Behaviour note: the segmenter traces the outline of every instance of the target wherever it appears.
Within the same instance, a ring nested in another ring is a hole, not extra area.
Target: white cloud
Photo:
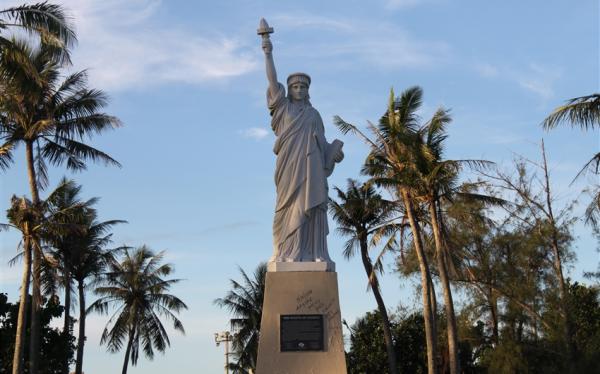
[[[253,139],[257,140],[261,140],[269,135],[269,131],[267,129],[259,127],[254,127],[246,129],[238,131],[240,132],[238,133],[244,137]]]
[[[73,16],[79,41],[74,53],[75,69],[89,68],[93,85],[104,89],[121,90],[171,82],[198,84],[226,79],[248,73],[258,66],[253,54],[245,51],[244,43],[232,36],[212,35],[202,35],[198,32],[180,29],[171,25],[160,25],[154,22],[153,17],[161,7],[160,0],[67,0],[62,2]]]
[[[553,83],[561,76],[561,72],[556,68],[541,65],[532,62],[525,71],[516,73],[516,79],[521,87],[537,95],[544,100],[548,100],[554,96],[554,92]]]
[[[273,18],[285,25],[286,29],[295,29],[299,27],[304,27],[311,30],[305,34],[314,35],[300,44],[294,44],[287,52],[294,56],[310,51],[309,56],[318,56],[320,60],[334,60],[338,63],[348,62],[358,66],[359,62],[385,69],[414,68],[431,67],[447,61],[450,53],[450,47],[446,42],[420,40],[411,35],[396,24],[382,21],[363,21],[354,19],[330,18],[308,13],[296,13],[292,15],[278,15]],[[327,28],[328,32],[323,32],[323,28]]]
[[[312,15],[301,13],[297,13],[293,15],[287,15],[283,14],[277,15],[273,18],[274,23],[283,25],[287,28],[293,29],[294,28],[302,28],[306,27],[315,28],[330,29],[338,31],[351,31],[355,29],[349,22],[317,15]]]
[[[534,94],[544,101],[551,99],[554,95],[554,85],[557,80],[561,78],[562,74],[561,69],[553,66],[548,66],[533,62],[524,67],[519,68],[493,65],[488,63],[477,63],[473,65],[473,69],[481,76],[487,78],[501,78],[515,83],[521,88]]]

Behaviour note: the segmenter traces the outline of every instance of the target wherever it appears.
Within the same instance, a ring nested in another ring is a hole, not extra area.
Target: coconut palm
[[[83,229],[82,222],[85,218],[86,214],[97,199],[91,199],[85,202],[80,200],[79,195],[81,188],[73,183],[72,188],[65,189],[63,193],[57,195],[51,206],[56,209],[61,209],[67,206],[80,205],[79,209],[70,211],[70,214],[60,214],[55,217],[54,221],[66,224],[71,224],[76,226],[72,230],[62,233],[51,235],[47,238],[48,243],[51,248],[51,256],[54,258],[57,269],[57,281],[64,290],[64,305],[65,309],[64,313],[63,334],[66,343],[70,338],[72,322],[70,313],[73,289],[72,268],[73,270],[72,255],[75,250],[73,243],[76,235]],[[69,358],[67,354],[64,358],[64,374],[69,374]]]
[[[90,210],[83,224],[83,230],[76,234],[70,239],[72,247],[69,249],[72,279],[77,283],[79,311],[78,337],[75,374],[82,374],[85,337],[86,307],[85,290],[89,288],[100,276],[105,268],[111,261],[113,254],[111,250],[107,250],[106,247],[111,241],[112,234],[108,233],[109,229],[115,225],[126,221],[114,220],[101,222],[97,221],[95,210]]]
[[[429,225],[433,235],[435,250],[435,258],[443,292],[446,315],[449,356],[449,365],[451,374],[460,373],[457,328],[452,293],[450,285],[450,270],[453,266],[453,260],[444,229],[444,215],[442,209],[443,202],[446,207],[452,204],[458,194],[464,199],[472,201],[476,200],[486,204],[502,205],[505,201],[489,196],[460,190],[458,183],[459,172],[466,167],[482,169],[494,164],[484,160],[447,160],[443,158],[445,143],[447,138],[446,127],[452,121],[448,109],[439,108],[425,125],[417,131],[421,139],[419,147],[413,151],[423,153],[416,160],[415,169],[419,178],[418,199],[425,202],[429,213]]]
[[[12,48],[12,40],[5,35],[6,30],[15,29],[19,29],[31,34],[35,34],[39,36],[42,42],[52,47],[54,57],[57,62],[69,62],[69,49],[76,41],[76,36],[63,7],[59,5],[43,2],[35,4],[27,4],[0,10],[0,49]]]
[[[243,269],[239,268],[243,283],[230,279],[232,288],[225,297],[216,299],[214,303],[230,311],[234,318],[230,320],[232,332],[234,330],[233,343],[233,349],[237,357],[237,362],[230,364],[230,368],[237,373],[245,373],[255,370],[258,350],[258,346],[264,294],[265,282],[267,267],[266,263],[260,263],[254,271],[251,278]]]
[[[427,257],[424,249],[421,223],[418,214],[421,205],[417,199],[420,186],[418,171],[415,167],[419,162],[418,158],[425,154],[419,148],[422,144],[418,131],[420,126],[417,112],[422,103],[422,90],[418,87],[412,87],[403,92],[401,96],[396,98],[392,89],[387,111],[380,120],[378,127],[369,122],[369,128],[376,139],[372,139],[365,135],[355,126],[346,122],[337,115],[334,120],[338,128],[344,133],[352,132],[362,138],[371,149],[363,168],[363,173],[371,176],[374,183],[390,189],[401,204],[411,228],[413,243],[418,259],[421,278],[423,305],[423,314],[425,325],[429,374],[437,373],[436,314],[436,300]]]
[[[106,314],[110,308],[117,308],[110,318],[102,334],[100,344],[106,344],[109,352],[119,352],[126,343],[125,355],[122,373],[126,374],[129,361],[136,366],[141,346],[146,357],[150,359],[154,358],[154,349],[163,352],[170,343],[169,337],[159,317],[163,317],[172,322],[173,329],[184,333],[183,325],[173,312],[178,313],[183,309],[187,309],[186,304],[176,296],[167,293],[172,286],[181,280],[177,279],[163,279],[174,271],[170,264],[161,264],[164,256],[164,251],[156,254],[147,247],[143,246],[131,251],[128,247],[124,249],[123,259],[119,261],[112,261],[108,264],[107,271],[98,281],[99,286],[95,288],[95,293],[100,296],[87,310]]]
[[[44,259],[43,250],[43,240],[50,235],[59,235],[68,228],[54,220],[55,215],[66,214],[78,209],[77,204],[63,206],[59,209],[51,208],[54,199],[72,187],[72,182],[63,180],[51,194],[46,199],[35,205],[28,199],[24,197],[20,198],[13,196],[11,200],[11,206],[6,213],[10,224],[0,225],[0,229],[14,228],[21,232],[22,240],[19,244],[18,250],[22,248],[23,268],[23,273],[20,294],[20,300],[24,300],[25,306],[19,308],[18,321],[24,321],[27,308],[27,297],[31,273],[31,261],[32,253],[37,253],[40,259]],[[13,359],[13,373],[22,372],[24,352],[25,327],[23,323],[17,323],[17,330],[15,340],[15,353]],[[46,262],[40,261],[40,267],[34,276],[34,280],[41,283],[42,269],[50,270]],[[31,297],[41,299],[41,288],[37,288]],[[52,277],[44,277],[48,279]]]
[[[114,220],[97,222],[97,214],[93,206],[99,199],[95,198],[84,201],[80,199],[81,186],[63,178],[63,183],[68,184],[61,192],[53,195],[48,208],[57,212],[53,216],[52,221],[57,225],[68,226],[66,230],[56,231],[47,236],[46,240],[52,248],[51,254],[55,260],[54,262],[59,269],[61,285],[65,288],[65,314],[63,332],[66,341],[70,335],[71,320],[69,314],[71,303],[71,295],[73,282],[77,284],[79,308],[79,327],[76,362],[76,374],[82,374],[83,355],[85,339],[86,304],[85,299],[85,290],[103,270],[112,257],[112,251],[105,248],[110,242],[112,234],[108,233],[109,229],[115,225],[126,221]],[[68,373],[68,357],[65,357],[65,367]],[[76,209],[66,209],[76,205]]]
[[[382,198],[371,184],[361,184],[349,178],[346,193],[337,187],[333,188],[337,193],[339,201],[330,200],[330,211],[337,224],[337,232],[349,238],[344,247],[344,258],[349,259],[356,253],[356,249],[360,248],[360,255],[368,280],[369,286],[375,298],[381,318],[388,359],[389,373],[394,374],[398,372],[396,357],[389,319],[383,298],[381,294],[377,271],[381,271],[381,261],[376,261],[375,268],[369,254],[369,241],[371,237],[371,244],[376,244],[380,238],[394,233],[398,229],[397,225],[391,223],[395,212],[393,203]]]
[[[54,49],[44,44],[37,47],[32,47],[23,41],[14,40],[12,47],[0,53],[0,75],[6,78],[0,92],[0,169],[6,169],[12,163],[14,150],[20,145],[25,145],[26,164],[32,201],[33,206],[40,203],[39,192],[47,184],[46,161],[58,166],[66,163],[67,168],[73,170],[85,169],[86,161],[102,161],[108,164],[119,165],[116,161],[106,154],[84,143],[85,138],[119,125],[118,119],[98,111],[107,104],[107,97],[100,91],[88,88],[85,71],[72,74],[61,80],[59,64],[53,59]],[[31,371],[36,374],[39,358],[39,297],[32,298],[31,340]],[[33,276],[32,293],[39,294],[39,271],[42,254],[34,251],[32,255]],[[21,354],[15,350],[15,357]]]

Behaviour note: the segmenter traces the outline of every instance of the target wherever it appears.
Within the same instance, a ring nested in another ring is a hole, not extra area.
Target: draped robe
[[[307,100],[302,108],[295,113],[292,109],[293,103],[285,94],[285,88],[279,82],[276,94],[268,91],[267,98],[272,117],[271,126],[277,138],[273,150],[276,155],[275,184],[277,193],[273,231],[274,253],[270,262],[309,261],[321,261],[332,262],[328,255],[326,237],[328,233],[327,212],[328,192],[327,179],[333,169],[333,162],[325,162],[331,159],[333,148],[325,139],[323,122],[317,110],[313,108]]]

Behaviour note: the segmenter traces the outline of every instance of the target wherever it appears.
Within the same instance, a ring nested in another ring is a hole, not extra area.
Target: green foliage
[[[164,352],[171,343],[160,317],[164,318],[172,322],[172,328],[182,333],[186,332],[182,323],[175,314],[187,308],[186,304],[176,296],[167,293],[174,284],[178,283],[180,279],[163,279],[174,271],[170,264],[161,264],[165,252],[155,253],[146,246],[142,246],[133,250],[126,248],[120,261],[110,261],[107,271],[98,281],[95,293],[100,296],[87,310],[107,314],[110,308],[115,308],[116,312],[111,316],[102,334],[100,344],[106,344],[110,352],[118,352],[126,345],[125,369],[129,360],[136,366],[140,348],[148,359],[154,358],[154,349]]]
[[[348,373],[355,374],[388,373],[387,359],[380,314],[375,311],[367,313],[356,321],[350,328],[350,349],[347,354]],[[398,319],[392,318],[391,327],[397,359],[397,365],[399,373],[407,374],[412,373],[427,373],[427,360],[423,316],[417,312]]]
[[[235,362],[231,363],[230,366],[234,373],[244,373],[255,369],[256,365],[258,349],[258,341],[259,337],[267,267],[266,263],[260,263],[254,271],[251,278],[241,267],[239,270],[243,280],[242,283],[232,279],[230,280],[232,289],[227,293],[225,297],[214,300],[215,304],[228,310],[233,316],[230,322],[233,333],[233,347]]]
[[[570,299],[570,304],[568,309],[572,316],[575,351],[576,365],[578,372],[593,372],[593,370],[598,370],[598,363],[600,363],[600,286],[586,286],[576,282],[569,285]]]
[[[68,335],[68,342],[65,343],[64,337],[59,329],[48,326],[52,320],[61,317],[64,312],[64,307],[60,305],[57,297],[49,297],[41,310],[41,351],[40,360],[45,364],[40,366],[40,374],[59,374],[63,372],[64,366],[64,356],[68,357],[68,362],[72,364],[74,355],[75,347],[74,343],[75,339],[72,335]],[[13,355],[19,303],[9,303],[6,294],[0,294],[0,374],[7,374],[12,372]],[[25,374],[29,373],[27,362],[29,357],[29,353],[27,349],[25,352]],[[28,345],[30,332],[27,328],[25,341]],[[31,301],[27,304],[31,307]]]

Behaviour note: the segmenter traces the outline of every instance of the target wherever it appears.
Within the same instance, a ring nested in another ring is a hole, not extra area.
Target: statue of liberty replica
[[[310,77],[307,73],[294,73],[288,76],[285,86],[278,81],[273,56],[273,47],[269,35],[274,31],[262,18],[257,32],[262,38],[262,48],[265,54],[266,72],[268,82],[267,101],[271,117],[271,127],[277,137],[273,149],[276,156],[275,178],[276,190],[276,200],[273,227],[273,254],[269,261],[265,287],[256,374],[298,374],[311,373],[346,374],[346,368],[342,336],[337,279],[334,263],[329,256],[327,245],[328,226],[327,219],[328,189],[327,178],[332,174],[335,164],[343,160],[342,141],[336,140],[330,143],[325,138],[323,122],[318,111],[313,108],[309,99]]]
[[[309,99],[310,75],[303,73],[293,73],[287,77],[287,90],[278,80],[273,58],[273,47],[268,34],[274,32],[262,19],[258,32],[262,37],[262,48],[265,54],[266,72],[268,82],[267,101],[271,116],[271,126],[277,138],[274,147],[276,157],[275,180],[277,196],[273,229],[273,238],[274,252],[269,262],[324,262],[333,265],[328,253],[326,240],[328,232],[327,213],[328,191],[327,178],[333,171],[335,164],[343,159],[342,142],[338,140],[328,143],[325,138],[323,122],[318,111],[312,107]]]

